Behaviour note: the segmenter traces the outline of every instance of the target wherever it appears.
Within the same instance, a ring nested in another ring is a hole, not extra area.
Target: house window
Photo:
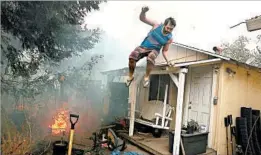
[[[169,92],[170,80],[170,76],[168,75],[151,75],[150,78],[149,96],[149,101],[154,100],[159,100],[164,102],[165,90],[167,84],[168,86],[168,90]]]

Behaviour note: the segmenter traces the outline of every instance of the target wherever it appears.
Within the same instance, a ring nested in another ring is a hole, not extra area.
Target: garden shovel
[[[79,115],[71,114],[70,115],[70,121],[71,125],[70,134],[69,144],[68,155],[71,155],[72,149],[73,139],[74,133],[75,125],[77,122],[79,118]],[[73,122],[73,118],[75,118],[74,120]]]

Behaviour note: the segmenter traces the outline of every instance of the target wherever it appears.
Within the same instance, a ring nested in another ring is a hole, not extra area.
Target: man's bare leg
[[[147,62],[146,73],[144,77],[144,87],[148,87],[149,83],[149,77],[152,70],[154,66],[154,64],[152,62],[148,61]]]
[[[133,76],[135,69],[136,65],[136,61],[133,59],[129,59],[129,79],[132,79],[133,77]]]
[[[132,81],[134,77],[134,73],[136,65],[136,61],[133,59],[129,59],[129,76],[127,80],[127,83],[126,83],[128,87]]]

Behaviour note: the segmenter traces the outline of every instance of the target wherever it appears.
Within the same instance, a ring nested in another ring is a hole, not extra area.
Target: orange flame
[[[56,116],[54,116],[54,123],[48,127],[52,128],[51,129],[52,131],[52,134],[59,134],[65,132],[66,129],[68,125],[67,124],[68,120],[69,122],[69,111],[64,109],[65,108],[60,108],[62,109],[59,109]]]

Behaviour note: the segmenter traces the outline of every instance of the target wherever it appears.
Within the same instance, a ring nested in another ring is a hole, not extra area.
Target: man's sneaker
[[[147,79],[145,80],[144,78],[143,83],[144,88],[150,87],[149,86],[150,82],[149,79]]]
[[[129,87],[134,78],[135,77],[130,78],[129,76],[126,82],[126,86]]]

